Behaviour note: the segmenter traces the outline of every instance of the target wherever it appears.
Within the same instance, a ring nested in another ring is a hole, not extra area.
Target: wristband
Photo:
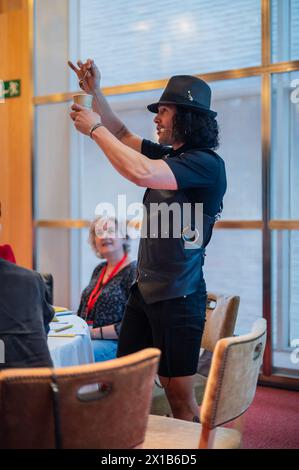
[[[93,132],[98,128],[102,126],[103,126],[105,125],[101,122],[99,122],[97,123],[91,127],[91,128],[89,132],[90,138],[93,138],[92,135]]]

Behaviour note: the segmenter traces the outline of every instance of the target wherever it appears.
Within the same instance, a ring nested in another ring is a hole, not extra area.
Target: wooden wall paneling
[[[31,27],[32,23],[30,1],[17,2],[13,2],[9,5],[5,2],[0,2],[0,35],[1,47],[0,80],[8,80],[21,79],[21,96],[7,99],[0,106],[0,153],[1,157],[0,174],[0,197],[2,213],[1,222],[3,226],[0,236],[0,243],[9,243],[13,246],[18,264],[28,267],[32,267],[32,141],[32,59],[31,40],[32,34]],[[5,7],[9,8],[5,12]]]

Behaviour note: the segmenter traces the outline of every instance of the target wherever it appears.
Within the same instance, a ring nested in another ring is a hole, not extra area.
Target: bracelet
[[[93,132],[98,128],[102,126],[103,126],[105,125],[101,122],[99,122],[97,123],[91,127],[91,128],[89,132],[90,138],[93,138],[92,135]]]
[[[103,331],[101,326],[100,329],[100,339],[103,340],[104,339],[103,336]]]

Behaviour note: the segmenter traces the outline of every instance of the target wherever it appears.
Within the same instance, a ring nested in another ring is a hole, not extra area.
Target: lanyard
[[[110,274],[108,278],[104,283],[103,279],[107,269],[107,265],[104,267],[102,271],[95,287],[91,293],[87,303],[87,317],[94,306],[100,295],[104,286],[115,276],[121,266],[127,258],[128,254],[125,254],[120,261],[119,261]]]

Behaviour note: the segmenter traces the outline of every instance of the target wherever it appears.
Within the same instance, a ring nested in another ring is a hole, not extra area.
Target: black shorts
[[[158,374],[165,377],[176,377],[194,375],[197,369],[201,340],[205,322],[206,300],[206,293],[205,288],[188,295],[151,304],[146,304],[143,299],[136,283],[132,287],[126,307],[119,338],[117,356],[120,357],[148,347],[156,347],[162,351]]]

